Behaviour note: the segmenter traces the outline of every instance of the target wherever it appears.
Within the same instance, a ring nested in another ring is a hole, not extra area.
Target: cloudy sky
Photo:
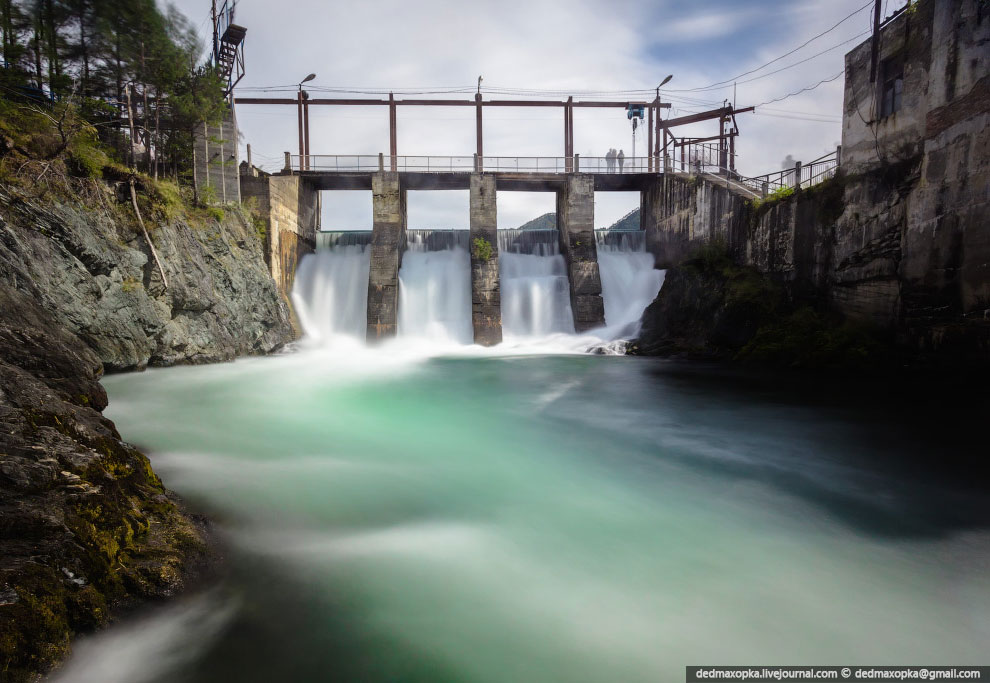
[[[315,71],[314,88],[419,89],[462,87],[472,91],[480,74],[484,87],[595,92],[652,89],[669,73],[675,77],[661,92],[673,117],[715,107],[734,96],[739,107],[771,102],[738,118],[737,169],[750,176],[779,169],[786,154],[807,162],[834,148],[840,139],[843,78],[781,101],[770,102],[842,72],[844,54],[865,38],[873,18],[867,0],[471,0],[239,0],[235,22],[247,27],[246,76],[237,90],[241,96],[265,96],[254,88],[290,86]],[[563,156],[562,109],[486,109],[484,135],[486,156]],[[311,107],[311,149],[314,154],[375,154],[388,151],[387,107]],[[398,108],[398,151],[400,155],[471,155],[474,150],[474,110],[466,108]],[[255,163],[271,171],[280,168],[283,151],[297,151],[296,112],[292,107],[245,105],[236,110],[244,143],[251,143]],[[575,110],[575,151],[583,156],[601,156],[612,146],[631,154],[631,129],[623,110],[581,109]],[[467,192],[409,192],[410,227],[467,227]],[[371,221],[371,193],[324,193],[324,229],[369,229]],[[499,193],[499,227],[512,227],[554,208],[553,194]],[[638,196],[630,193],[597,193],[596,225],[607,226],[638,205]],[[209,43],[209,0],[175,0]],[[717,121],[680,129],[681,134],[710,135],[717,133]],[[749,74],[841,22],[837,27],[797,51]],[[885,16],[904,4],[902,0],[888,0]],[[645,140],[639,139],[636,152],[645,150]]]

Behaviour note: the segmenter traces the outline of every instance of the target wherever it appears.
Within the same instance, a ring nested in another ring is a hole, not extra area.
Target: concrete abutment
[[[594,227],[594,198],[595,184],[593,175],[576,173],[567,175],[566,184],[557,194],[557,219],[561,251],[567,264],[571,300],[575,329],[579,333],[605,325],[601,280],[597,257],[597,248]]]
[[[502,341],[501,303],[497,230],[496,180],[493,174],[475,173],[470,178],[470,235],[473,339],[475,343],[485,346],[496,345]]]
[[[406,191],[401,187],[399,173],[383,171],[372,176],[373,222],[367,304],[367,340],[374,341],[395,337],[397,329],[399,283],[398,277],[407,223]]]

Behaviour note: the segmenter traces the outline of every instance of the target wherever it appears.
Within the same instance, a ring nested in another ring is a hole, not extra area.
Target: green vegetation
[[[782,285],[775,282],[755,268],[736,264],[724,242],[715,241],[700,248],[681,265],[685,270],[697,274],[723,292],[717,315],[733,329],[751,329],[749,337],[731,348],[736,360],[786,367],[856,369],[875,364],[882,354],[883,346],[871,330],[846,320],[835,314],[817,310],[809,305],[795,305]]]
[[[492,258],[494,252],[491,243],[487,240],[483,238],[475,238],[472,242],[472,255],[476,260],[483,261],[487,261]]]
[[[222,82],[211,66],[196,65],[202,49],[193,26],[174,7],[161,11],[155,0],[0,0],[0,50],[5,67],[0,70],[0,98],[48,115],[65,126],[67,134],[60,142],[68,147],[74,174],[98,178],[107,161],[92,146],[98,140],[103,143],[103,153],[119,162],[140,168],[154,177],[167,173],[179,178],[191,168],[194,124],[220,120],[226,108]]]
[[[794,196],[796,192],[795,187],[779,187],[772,192],[768,193],[766,197],[759,199],[749,200],[754,209],[758,210],[762,209],[764,213],[773,205]]]
[[[773,322],[763,325],[748,344],[736,356],[741,360],[761,362],[790,367],[827,368],[832,367],[853,368],[866,367],[877,356],[882,347],[869,330],[833,315],[819,312],[808,306],[803,306]]]

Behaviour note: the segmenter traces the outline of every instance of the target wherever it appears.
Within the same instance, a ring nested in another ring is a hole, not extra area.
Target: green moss
[[[224,220],[225,214],[224,210],[218,207],[211,207],[206,208],[207,215],[215,221],[220,222]]]
[[[804,200],[813,202],[816,209],[816,217],[821,225],[830,225],[835,223],[841,216],[845,209],[845,198],[846,176],[839,170],[834,176],[802,192]]]
[[[882,348],[874,334],[866,328],[804,306],[781,318],[761,327],[753,338],[737,355],[738,360],[753,361],[788,367],[855,369],[871,365]]]
[[[483,261],[487,261],[492,258],[494,251],[492,245],[488,240],[479,237],[474,239],[472,242],[472,255],[476,260]]]
[[[0,659],[3,663],[2,681],[18,681],[35,680],[34,674],[39,671],[47,671],[68,654],[72,631],[69,620],[69,606],[71,602],[64,584],[52,568],[32,563],[18,571],[17,581],[12,587],[18,598],[14,604],[4,606],[0,615]]]
[[[142,282],[136,278],[130,277],[123,279],[121,287],[124,292],[131,292],[136,291],[142,288]]]

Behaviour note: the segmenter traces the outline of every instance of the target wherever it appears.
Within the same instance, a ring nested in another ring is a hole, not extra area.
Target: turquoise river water
[[[355,348],[313,349],[220,365],[156,370],[106,378],[111,416],[125,438],[144,448],[167,485],[215,521],[226,550],[227,573],[218,587],[129,619],[76,645],[76,653],[56,680],[141,682],[280,681],[679,681],[687,664],[985,664],[990,640],[990,546],[985,478],[972,469],[986,458],[985,405],[962,411],[942,398],[897,387],[884,391],[743,373],[711,366],[616,356],[462,350],[422,352],[398,348]]]

